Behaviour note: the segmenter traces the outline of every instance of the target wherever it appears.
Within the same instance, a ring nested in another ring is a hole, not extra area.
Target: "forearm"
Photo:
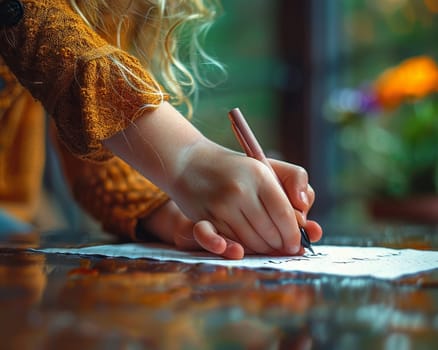
[[[104,145],[121,158],[128,162],[134,168],[167,193],[171,194],[176,181],[186,165],[191,148],[199,142],[209,142],[190,122],[168,103],[164,102],[160,107],[151,112],[147,112],[142,116],[136,119],[129,127],[104,141]]]

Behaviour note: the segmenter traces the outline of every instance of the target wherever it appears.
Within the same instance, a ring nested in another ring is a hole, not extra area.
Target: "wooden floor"
[[[111,241],[106,235],[63,231],[65,232],[35,233],[2,237],[0,252],[0,349],[337,349],[383,349],[388,350],[435,349],[438,343],[438,272],[434,271],[392,282],[363,278],[347,278],[199,265],[157,262],[143,259],[136,260],[35,253],[28,248],[55,246],[74,246]],[[326,231],[325,243],[352,244],[376,244],[399,248],[438,249],[438,233],[435,228],[399,228],[376,230],[373,236],[355,235],[347,229],[344,234],[333,237]]]

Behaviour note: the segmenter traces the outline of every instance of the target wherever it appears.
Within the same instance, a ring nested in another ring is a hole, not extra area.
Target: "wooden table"
[[[142,259],[137,260],[46,254],[31,252],[29,247],[72,246],[111,241],[108,235],[68,232],[53,232],[2,237],[0,252],[0,349],[337,349],[383,349],[387,350],[434,349],[438,348],[438,272],[434,271],[390,282],[368,278],[352,278],[271,271],[159,262]],[[397,248],[438,249],[438,233],[435,227],[385,226],[368,227],[366,232],[346,228],[326,229],[325,244],[376,245]],[[336,236],[330,236],[330,232],[336,232]]]

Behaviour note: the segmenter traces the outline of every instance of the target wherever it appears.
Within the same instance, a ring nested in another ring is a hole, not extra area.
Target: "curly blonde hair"
[[[77,12],[88,25],[105,38],[113,45],[128,52],[138,58],[145,68],[170,95],[172,103],[176,106],[183,105],[187,107],[186,115],[191,116],[193,111],[192,102],[192,97],[196,98],[198,84],[212,86],[211,82],[204,77],[200,67],[206,66],[215,68],[224,73],[222,65],[211,56],[206,53],[202,47],[202,42],[221,9],[219,0],[70,0],[71,7]]]

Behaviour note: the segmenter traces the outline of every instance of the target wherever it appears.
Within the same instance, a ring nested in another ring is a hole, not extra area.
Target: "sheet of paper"
[[[368,276],[381,279],[396,279],[406,275],[410,275],[438,268],[438,251],[425,251],[409,249],[400,250],[377,247],[363,247],[318,245],[314,247],[316,255],[307,252],[304,256],[292,257],[248,256],[241,260],[228,260],[203,252],[191,252],[181,251],[165,245],[130,243],[126,244],[118,244],[94,246],[79,248],[49,248],[36,250],[45,253],[54,253],[88,255],[96,255],[112,257],[139,258],[144,258],[162,261],[175,261],[187,263],[200,263],[249,268],[267,268],[287,271],[334,275],[351,277],[358,276]]]

